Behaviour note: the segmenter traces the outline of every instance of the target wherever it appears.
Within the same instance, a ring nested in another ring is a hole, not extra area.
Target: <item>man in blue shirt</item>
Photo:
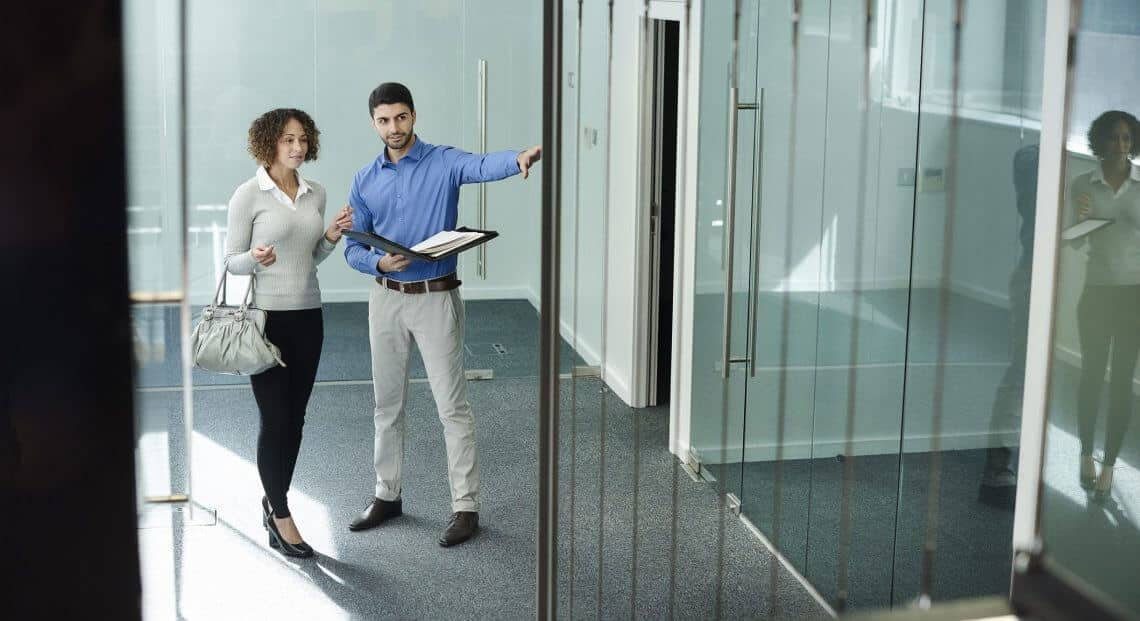
[[[457,256],[431,263],[391,254],[349,239],[345,252],[347,262],[355,269],[376,278],[377,284],[369,294],[369,322],[375,402],[374,417],[375,428],[374,461],[376,473],[375,499],[349,526],[352,531],[371,528],[402,513],[401,480],[408,356],[413,338],[421,353],[444,430],[453,514],[438,543],[445,548],[468,540],[478,529],[479,474],[472,409],[468,401],[463,359],[464,307],[457,289],[461,283],[456,277]],[[409,248],[441,231],[456,229],[459,185],[499,180],[522,172],[524,179],[541,156],[541,147],[476,155],[448,146],[427,144],[414,133],[416,114],[410,91],[400,83],[383,83],[371,92],[368,104],[374,127],[386,148],[354,176],[349,196],[355,230],[372,232]]]

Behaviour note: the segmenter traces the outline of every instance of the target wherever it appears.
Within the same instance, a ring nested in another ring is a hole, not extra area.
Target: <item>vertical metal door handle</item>
[[[478,116],[479,138],[479,153],[484,154],[487,150],[487,61],[479,58],[478,65]],[[486,183],[480,183],[478,193],[478,229],[487,229],[487,212]],[[485,280],[487,276],[487,247],[485,243],[478,247],[477,264],[477,274],[481,279]]]
[[[747,337],[748,342],[747,346],[750,376],[755,378],[756,368],[756,332],[758,324],[759,273],[760,219],[762,195],[762,170],[764,137],[763,133],[764,123],[764,90],[761,86],[758,91],[756,118],[753,190],[751,240],[751,278],[749,296]]]
[[[725,269],[725,300],[723,317],[724,321],[722,340],[722,378],[728,378],[730,365],[730,331],[732,312],[732,300],[734,244],[736,169],[737,110],[738,88],[733,86],[729,88],[728,106],[727,168],[725,206],[726,254]]]

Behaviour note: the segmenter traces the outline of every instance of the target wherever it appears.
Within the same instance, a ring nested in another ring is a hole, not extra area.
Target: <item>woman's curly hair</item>
[[[1112,136],[1113,131],[1120,122],[1124,122],[1128,128],[1131,136],[1131,143],[1130,158],[1134,158],[1140,155],[1140,121],[1133,115],[1123,111],[1111,110],[1100,114],[1091,124],[1087,133],[1088,145],[1092,154],[1098,158],[1103,158],[1106,143]]]
[[[285,126],[291,119],[295,119],[301,124],[308,139],[308,148],[304,161],[312,161],[317,159],[319,151],[319,139],[320,133],[311,117],[302,110],[290,108],[278,108],[262,114],[252,122],[248,134],[248,151],[259,164],[269,167],[276,160],[277,145]]]

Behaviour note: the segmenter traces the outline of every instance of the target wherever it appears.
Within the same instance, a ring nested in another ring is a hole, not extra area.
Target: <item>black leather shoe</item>
[[[369,529],[378,526],[386,520],[402,515],[402,500],[386,501],[375,497],[370,505],[356,518],[349,525],[349,530],[356,531]]]
[[[273,519],[268,517],[266,525],[270,535],[270,545],[275,548],[279,548],[283,555],[300,558],[308,558],[314,556],[314,551],[307,543],[291,544],[283,539]]]
[[[469,511],[461,511],[453,513],[447,527],[438,541],[439,545],[443,547],[450,547],[464,542],[471,538],[478,530],[478,513]]]

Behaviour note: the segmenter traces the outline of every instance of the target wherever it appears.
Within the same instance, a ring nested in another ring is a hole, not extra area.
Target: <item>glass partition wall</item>
[[[228,203],[236,187],[254,175],[257,166],[247,150],[249,125],[258,115],[275,108],[300,108],[311,115],[320,131],[320,158],[301,167],[300,174],[327,190],[326,226],[346,200],[354,173],[377,157],[383,145],[372,127],[367,95],[382,81],[406,83],[415,98],[419,139],[475,152],[526,148],[541,141],[542,4],[525,1],[489,3],[469,0],[406,4],[301,0],[272,4],[169,0],[125,3],[131,276],[135,305],[140,474],[140,529],[148,616],[263,616],[292,605],[291,614],[372,616],[367,598],[351,597],[352,585],[369,581],[346,567],[355,555],[385,556],[374,540],[345,539],[346,526],[372,498],[372,398],[367,299],[375,281],[345,264],[343,242],[318,268],[323,304],[324,344],[289,502],[301,532],[322,558],[297,601],[280,602],[255,588],[243,593],[227,589],[244,575],[282,576],[283,567],[273,562],[260,519],[257,459],[258,410],[247,378],[188,370],[181,341],[212,297],[223,270]],[[534,424],[529,404],[538,376],[540,164],[525,181],[518,177],[493,184],[466,186],[460,195],[459,225],[496,230],[500,236],[482,249],[461,254],[458,271],[466,313],[464,355],[481,444],[506,454],[505,465],[485,464],[485,483],[493,489],[528,486],[533,460],[527,435],[511,435]],[[405,468],[425,467],[410,495],[426,506],[405,511],[431,517],[430,532],[444,529],[450,509],[442,434],[421,357],[413,351],[408,365],[408,437],[416,448]],[[511,570],[524,574],[533,568],[533,542],[522,537],[507,546]],[[515,503],[519,519],[533,521],[533,498],[492,495]],[[426,617],[438,602],[408,601],[405,614]],[[229,301],[245,290],[246,278],[229,277]],[[565,345],[563,369],[583,364]],[[174,512],[156,510],[154,501],[175,501]],[[197,518],[187,519],[185,507],[198,508]],[[438,532],[420,534],[434,546]]]
[[[561,287],[561,387],[557,611],[564,616],[794,617],[1008,593],[1032,247],[1045,29],[1045,0],[712,1],[683,3],[681,36],[667,44],[650,2],[562,2]],[[400,5],[314,0],[290,2],[268,15],[243,5],[170,2],[126,4],[131,240],[140,420],[140,503],[189,495],[201,517],[162,514],[141,524],[147,616],[262,616],[282,610],[312,617],[434,616],[441,610],[464,610],[475,616],[533,616],[535,377],[538,369],[539,179],[470,187],[461,194],[460,224],[500,231],[499,240],[459,261],[467,311],[466,361],[473,383],[489,490],[478,577],[430,601],[408,584],[444,583],[466,569],[446,556],[409,554],[403,535],[433,545],[447,492],[441,467],[444,453],[423,368],[413,356],[409,426],[425,462],[404,509],[415,517],[375,538],[346,535],[344,527],[370,496],[371,387],[365,298],[370,279],[346,267],[338,251],[321,266],[326,350],[311,404],[305,442],[291,501],[321,559],[309,566],[286,564],[267,551],[257,509],[256,407],[243,379],[188,371],[181,340],[220,276],[227,197],[255,169],[244,148],[249,121],[270,107],[305,108],[321,128],[322,157],[301,170],[328,189],[330,210],[342,205],[352,174],[380,150],[364,108],[368,92],[380,80],[403,81],[417,97],[417,130],[425,140],[475,151],[528,147],[541,136],[541,5],[461,0]],[[629,340],[609,323],[627,308],[625,283],[614,283],[612,227],[627,224],[628,161],[646,157],[634,108],[651,109],[653,91],[629,76],[659,72],[653,50],[673,45],[700,85],[677,103],[698,122],[677,148],[696,151],[697,175],[677,181],[695,188],[691,425],[687,454],[676,460],[665,408],[629,408],[615,392],[612,371],[628,361]],[[1071,266],[1063,257],[1042,532],[1060,564],[1127,603],[1127,552],[1135,543],[1129,486],[1131,443],[1107,397],[1109,441],[1092,451],[1094,481],[1082,476],[1088,421],[1063,405],[1086,377],[1083,340],[1077,298],[1067,333],[1064,294]],[[1081,40],[1086,60],[1131,40],[1136,19],[1118,4],[1087,2]],[[1098,108],[1129,108],[1107,77],[1081,65],[1098,87],[1070,121],[1069,183],[1098,165],[1079,145]],[[1065,535],[1077,522],[1095,536],[1078,544]],[[447,54],[415,54],[427,42],[440,42]],[[491,581],[476,599],[461,587]],[[753,536],[766,540],[780,558],[769,558]],[[289,598],[277,594],[288,579],[297,581]],[[1104,471],[1118,478],[1098,494]]]
[[[1069,585],[1119,618],[1134,618],[1140,609],[1134,576],[1140,541],[1140,442],[1134,412],[1137,354],[1135,299],[1138,287],[1135,258],[1140,197],[1140,177],[1135,160],[1140,151],[1140,93],[1135,80],[1117,80],[1116,76],[1136,73],[1140,49],[1140,5],[1106,0],[1071,2],[1072,37],[1062,140],[1056,146],[1060,154],[1059,194],[1049,197],[1057,202],[1055,279],[1048,359],[1048,391],[1037,530],[1036,564],[1067,579]]]
[[[692,422],[689,459],[836,611],[1008,593],[1030,253],[1039,127],[1045,2],[899,1],[856,2],[743,0],[736,3],[703,3]]]

